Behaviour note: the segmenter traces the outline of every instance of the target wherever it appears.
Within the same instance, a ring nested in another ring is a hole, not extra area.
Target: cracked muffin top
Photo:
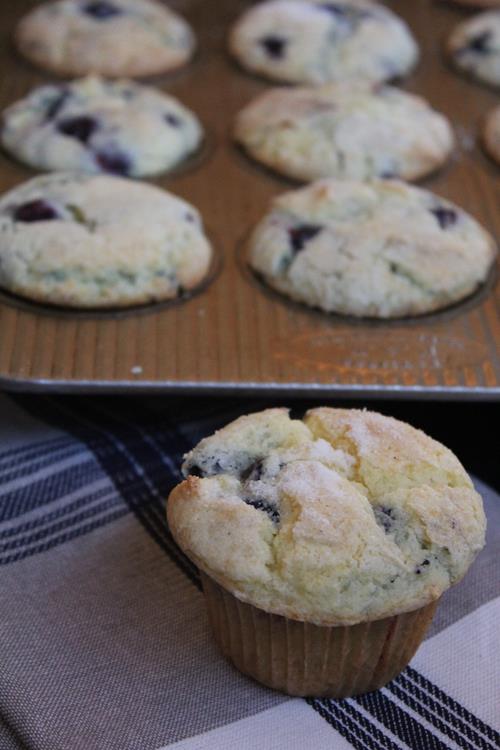
[[[412,180],[432,172],[446,161],[453,148],[453,133],[448,121],[423,99],[395,87],[358,83],[337,83],[314,87],[277,88],[265,91],[243,108],[235,120],[234,137],[252,157],[277,171],[293,178],[306,181],[328,177],[366,180],[379,176]]]
[[[249,264],[269,285],[293,299],[328,312],[384,318],[424,314],[447,306],[468,296],[486,279],[495,256],[494,239],[463,209],[428,191],[394,180],[373,180],[367,183],[350,180],[322,179],[304,188],[285,193],[273,199],[269,211],[253,232],[249,245]]]
[[[438,598],[449,586],[461,579],[484,543],[485,521],[481,498],[454,453],[420,431],[400,421],[367,411],[316,407],[301,420],[291,419],[286,409],[272,409],[239,418],[200,443],[184,458],[183,473],[187,478],[170,493],[167,508],[170,529],[181,548],[205,572],[240,599],[269,612],[317,624],[338,625],[378,619],[418,608]]]

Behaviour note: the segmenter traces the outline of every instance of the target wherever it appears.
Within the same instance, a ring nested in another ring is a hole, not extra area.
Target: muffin
[[[175,98],[157,89],[128,80],[110,81],[94,75],[62,84],[45,84],[36,88],[25,97],[9,106],[0,116],[0,141],[5,150],[16,159],[37,170],[58,171],[79,171],[92,174],[107,173],[136,178],[151,176],[171,171],[180,165],[199,148],[203,138],[203,129],[196,115]]]
[[[211,625],[222,652],[241,671],[264,684],[289,694],[344,697],[374,690],[387,683],[405,667],[420,644],[440,596],[451,585],[461,579],[484,543],[485,521],[481,499],[457,458],[447,448],[403,422],[367,411],[315,407],[301,420],[291,419],[286,409],[272,409],[240,418],[199,443],[185,458],[183,469],[186,479],[171,492],[166,508],[170,529],[180,548],[200,567]]]
[[[204,232],[201,216],[193,206],[180,198],[155,186],[108,175],[89,175],[74,173],[55,172],[28,180],[0,197],[0,288],[33,301],[73,308],[124,308],[183,297],[206,279],[213,256],[212,247]]]
[[[233,136],[253,158],[274,170],[293,179],[308,181],[329,177],[362,180],[388,177],[409,180],[419,179],[441,167],[450,156],[454,143],[453,131],[447,119],[421,98],[392,86],[375,85],[359,82],[355,84],[337,83],[314,87],[298,87],[270,89],[261,94],[242,109],[236,118]]]
[[[352,82],[362,80],[379,83],[397,79],[407,74],[416,65],[419,55],[419,48],[407,24],[387,7],[372,0],[344,0],[340,3],[333,3],[328,0],[268,0],[253,4],[237,19],[229,34],[229,50],[238,63],[248,71],[276,81],[289,83],[318,84],[334,81]]]
[[[319,180],[299,189],[286,192],[273,198],[266,213],[251,233],[247,247],[247,261],[255,276],[284,297],[328,313],[385,319],[428,314],[460,302],[476,291],[488,278],[496,256],[495,240],[476,220],[460,207],[431,192],[396,180],[374,179],[369,182],[336,179]]]
[[[186,64],[194,53],[196,42],[192,29],[184,19],[164,4],[155,0],[53,0],[38,4],[22,17],[14,33],[14,42],[21,55],[34,65],[57,75],[68,76],[81,76],[93,73],[112,78],[153,76],[172,71]]]

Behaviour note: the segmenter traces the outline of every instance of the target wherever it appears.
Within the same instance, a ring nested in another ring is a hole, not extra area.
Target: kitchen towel
[[[181,457],[199,438],[244,412],[261,408],[261,404],[207,399],[115,399],[36,396],[0,397],[0,750],[246,750],[343,749],[374,750],[445,750],[451,748],[490,750],[500,748],[500,573],[500,496],[478,480],[488,518],[488,543],[463,581],[444,595],[427,638],[406,670],[383,690],[350,700],[291,699],[267,689],[239,674],[220,655],[209,632],[197,569],[175,546],[165,521],[165,498],[180,478]]]

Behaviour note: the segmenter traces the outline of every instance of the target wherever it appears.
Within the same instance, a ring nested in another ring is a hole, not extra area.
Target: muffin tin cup
[[[411,612],[349,626],[320,626],[269,613],[239,600],[202,572],[202,580],[208,611],[209,620],[217,642],[223,654],[238,670],[267,686],[292,696],[307,696],[344,698],[376,690],[389,682],[406,667],[422,641],[436,609],[438,600]]]

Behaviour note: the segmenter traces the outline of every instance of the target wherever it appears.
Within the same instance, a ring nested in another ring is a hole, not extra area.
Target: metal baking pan
[[[153,84],[179,97],[199,114],[207,129],[209,145],[190,168],[156,182],[194,203],[202,212],[218,258],[210,284],[183,302],[116,313],[91,314],[49,309],[2,295],[0,299],[0,385],[5,388],[30,391],[239,392],[377,397],[491,399],[500,397],[499,316],[499,281],[495,272],[483,289],[465,302],[440,313],[404,321],[371,322],[328,315],[293,304],[264,288],[246,269],[243,248],[251,226],[264,214],[270,198],[292,185],[249,161],[230,140],[231,122],[239,109],[270,84],[241,72],[225,52],[225,37],[230,24],[249,3],[235,0],[187,0],[169,3],[188,18],[199,36],[199,50],[194,62],[176,75],[153,79]],[[468,14],[458,6],[427,0],[394,0],[387,4],[407,19],[421,44],[422,56],[417,71],[401,84],[408,90],[423,94],[452,120],[459,144],[451,164],[422,184],[465,207],[495,235],[499,235],[499,168],[484,155],[477,140],[482,116],[499,101],[496,93],[455,74],[442,57],[443,40],[451,26]],[[9,104],[49,77],[20,60],[10,44],[10,34],[17,20],[33,3],[21,1],[0,3],[1,57],[0,106]],[[7,190],[32,175],[31,171],[0,154],[0,190]]]

